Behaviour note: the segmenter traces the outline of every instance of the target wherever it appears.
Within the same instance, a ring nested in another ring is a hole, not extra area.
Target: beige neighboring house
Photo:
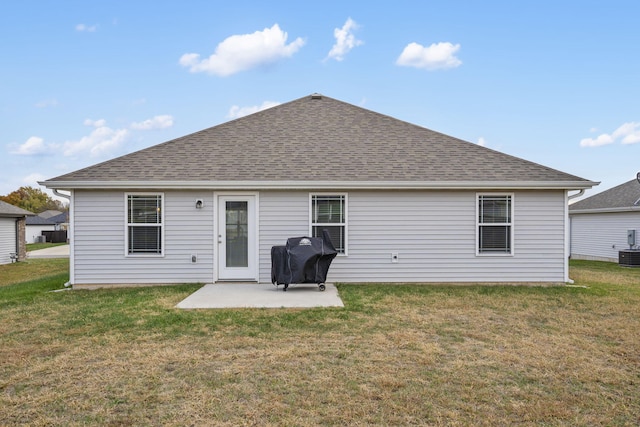
[[[23,261],[26,257],[26,242],[25,238],[26,218],[35,214],[4,202],[0,200],[0,264],[7,264],[16,261]]]
[[[571,191],[590,188],[597,183],[474,144],[332,98],[314,94],[40,183],[48,188],[70,191],[70,282],[77,287],[187,283],[239,282],[271,283],[270,247],[284,244],[288,237],[319,235],[326,228],[340,253],[329,269],[328,282],[510,283],[563,283],[569,281],[569,239],[568,196]]]
[[[571,258],[576,259],[598,260],[613,262],[619,262],[619,252],[631,249],[638,249],[640,244],[640,182],[636,179],[627,182],[572,204],[569,209],[571,224]]]

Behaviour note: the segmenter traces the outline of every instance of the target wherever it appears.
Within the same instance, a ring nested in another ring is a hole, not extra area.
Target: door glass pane
[[[244,201],[227,201],[225,211],[226,243],[226,267],[248,267],[248,202]]]

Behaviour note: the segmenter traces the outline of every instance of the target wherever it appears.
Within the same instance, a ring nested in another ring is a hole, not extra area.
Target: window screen
[[[512,195],[478,195],[478,253],[491,253],[512,254]]]
[[[346,253],[346,195],[311,195],[311,229],[313,237],[322,237],[323,230],[327,228],[334,246],[339,253]]]
[[[162,195],[127,195],[127,254],[162,254]]]

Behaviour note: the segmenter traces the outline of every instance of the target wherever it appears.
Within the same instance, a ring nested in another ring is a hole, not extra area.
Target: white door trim
[[[214,250],[215,258],[214,281],[259,281],[259,192],[246,192],[240,191],[238,192],[214,192]],[[230,270],[225,267],[225,261],[222,257],[223,253],[221,240],[224,235],[224,216],[220,221],[222,205],[221,199],[225,201],[235,198],[236,196],[238,201],[249,201],[249,212],[248,220],[249,230],[248,253],[248,262],[249,266],[245,269]]]

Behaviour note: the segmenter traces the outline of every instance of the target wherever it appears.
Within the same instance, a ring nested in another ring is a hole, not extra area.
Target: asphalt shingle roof
[[[33,213],[7,203],[0,200],[0,216],[5,217],[15,217],[15,218],[27,216],[34,215]]]
[[[625,208],[633,208],[640,209],[640,183],[635,179],[632,180],[579,201],[570,205],[569,211],[594,210],[604,210],[611,209],[613,210]]]
[[[589,185],[590,181],[528,161],[508,155],[350,104],[324,96],[311,95],[99,164],[48,180],[43,184],[55,186],[56,182],[193,181],[317,181],[368,182],[372,181],[445,182],[490,181],[581,182]]]

